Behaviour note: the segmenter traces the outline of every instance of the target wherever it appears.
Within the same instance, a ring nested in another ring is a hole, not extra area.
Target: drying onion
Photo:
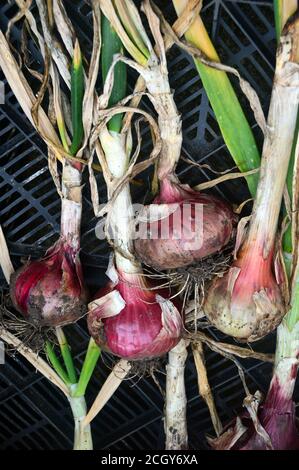
[[[288,167],[297,117],[299,97],[299,72],[297,52],[298,21],[296,17],[295,20],[288,23],[283,32],[278,50],[276,69],[264,145],[259,184],[248,231],[234,263],[227,273],[223,277],[215,279],[209,290],[204,307],[205,312],[212,324],[225,333],[245,341],[254,341],[262,337],[274,329],[280,322],[285,312],[285,307],[280,285],[284,279],[283,272],[275,255],[276,241],[276,233],[281,203]]]
[[[166,56],[163,37],[159,28],[159,20],[149,1],[145,0],[142,4],[142,8],[147,18],[151,32],[156,44],[155,50],[143,26],[137,8],[131,0],[124,2],[120,0],[113,2],[109,0],[101,0],[101,8],[115,29],[124,46],[135,60],[129,62],[140,74],[144,80],[151,100],[158,115],[158,120],[162,143],[162,147],[158,163],[157,174],[160,184],[160,194],[153,204],[145,209],[142,213],[142,217],[150,214],[149,237],[135,237],[134,249],[138,258],[149,265],[159,269],[175,268],[189,265],[201,258],[217,252],[232,238],[234,216],[229,206],[217,198],[193,192],[189,187],[181,185],[175,175],[175,169],[181,155],[182,137],[182,126],[181,117],[177,109],[169,83]],[[170,231],[169,235],[153,240],[150,233],[157,230],[161,224],[159,218],[155,214],[155,221],[151,220],[151,213],[161,213],[164,225]],[[185,219],[182,209],[182,205],[188,206],[191,218],[196,209],[202,210],[203,216],[190,221],[190,216]],[[181,217],[182,221],[177,227],[173,227],[173,217]],[[148,222],[144,225],[139,218],[141,233],[146,233]],[[133,43],[132,38],[139,38]]]
[[[97,344],[103,348],[120,357],[133,360],[149,359],[163,355],[178,343],[182,333],[182,322],[180,314],[174,303],[169,300],[170,294],[168,290],[154,288],[146,279],[139,263],[132,254],[132,242],[130,229],[134,216],[129,184],[125,184],[113,202],[109,215],[108,221],[109,235],[113,241],[114,253],[114,260],[110,262],[107,273],[110,280],[106,286],[98,292],[94,301],[89,304],[88,323],[89,332]],[[129,157],[126,144],[126,135],[104,129],[100,135],[100,140],[110,172],[113,178],[105,176],[109,195],[113,194],[114,186],[114,178],[119,179],[125,174],[129,163]]]
[[[188,185],[182,185],[169,179],[164,179],[160,185],[160,192],[152,204],[143,210],[142,215],[148,221],[142,222],[139,217],[138,237],[133,244],[140,260],[158,270],[162,270],[186,266],[194,263],[198,260],[220,251],[231,239],[234,233],[234,227],[236,223],[236,218],[228,204],[216,197],[192,190]],[[151,216],[155,210],[159,213],[159,218],[151,220]],[[165,237],[162,231],[165,227]],[[163,218],[163,212],[167,215]]]
[[[211,446],[217,450],[231,449],[240,450],[299,450],[299,433],[296,415],[295,403],[292,398],[294,390],[298,367],[298,353],[299,323],[297,322],[294,327],[290,328],[291,318],[298,315],[294,308],[290,313],[288,321],[284,320],[278,329],[278,338],[275,359],[274,373],[271,382],[265,401],[256,411],[258,394],[251,398],[251,402],[247,407],[249,412],[245,412],[232,423],[220,437],[210,440]]]
[[[76,321],[85,313],[87,296],[83,283],[82,269],[79,257],[80,243],[80,228],[82,207],[81,202],[81,172],[66,162],[63,171],[63,193],[61,219],[61,232],[59,240],[47,252],[45,257],[39,260],[30,261],[20,268],[12,275],[10,285],[10,293],[14,306],[28,321],[40,326],[60,326]]]
[[[178,309],[169,298],[169,291],[165,289],[154,288],[140,272],[128,273],[110,268],[110,275],[112,279],[97,295],[97,299],[90,303],[89,307],[88,324],[89,332],[100,347],[122,358],[133,360],[150,359],[164,355],[178,343],[182,333],[182,320]]]

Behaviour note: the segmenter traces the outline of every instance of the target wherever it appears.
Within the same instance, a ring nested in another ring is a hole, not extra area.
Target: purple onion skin
[[[153,203],[158,205],[163,204],[171,204],[176,203],[179,205],[175,212],[168,217],[169,237],[165,239],[159,238],[154,239],[148,238],[135,240],[134,245],[135,251],[138,258],[147,265],[159,270],[173,269],[190,265],[201,259],[218,252],[222,250],[225,246],[232,238],[235,232],[235,227],[237,219],[229,205],[217,197],[192,190],[189,186],[172,182],[168,179],[161,181],[160,194],[154,199]],[[176,215],[182,214],[182,206],[190,203],[192,220],[191,225],[191,238],[176,238],[174,227],[174,222]],[[140,222],[139,229],[141,233],[151,232],[154,233],[160,233],[161,227],[161,220],[148,222]],[[203,209],[203,225],[197,226],[194,218],[195,206],[201,204]],[[202,240],[196,242],[196,234],[202,233]],[[191,242],[192,248],[189,247]]]
[[[273,450],[299,450],[299,433],[296,421],[296,415],[295,404],[293,400],[285,397],[279,384],[278,380],[275,378],[271,381],[271,385],[265,401],[259,409],[258,415],[259,421],[269,436],[272,444]],[[256,432],[252,421],[247,412],[245,412],[240,417],[242,424],[248,429],[235,444],[231,449],[234,450],[269,450],[264,439]],[[230,431],[226,431],[218,438],[211,441],[211,446],[216,450],[225,450],[228,441],[225,435]],[[297,368],[294,364],[294,377],[296,377]],[[227,428],[234,429],[235,422]]]
[[[263,254],[263,247],[256,244],[249,245],[245,243],[229,270],[221,277],[215,277],[210,286],[205,299],[204,310],[210,322],[218,329],[224,333],[230,335],[243,342],[253,342],[265,336],[279,325],[286,311],[283,295],[274,273],[273,258],[274,248],[266,259]],[[257,305],[256,296],[262,292],[267,301]],[[232,282],[235,268],[239,270],[236,280]]]
[[[260,411],[259,420],[269,436],[274,450],[299,450],[299,434],[296,422],[296,413],[295,404],[291,399],[286,399],[280,388],[278,380],[274,378],[265,401]],[[242,445],[238,450],[266,450],[265,443],[259,435],[255,432],[251,432],[251,436],[247,440],[246,444]],[[297,365],[293,366],[294,373],[293,374],[295,380],[297,371]]]
[[[280,412],[272,408],[262,408],[259,419],[264,428],[268,434],[272,443],[273,450],[299,450],[299,437],[298,430],[296,426],[295,403],[291,402],[288,411]],[[241,442],[234,447],[233,450],[268,450],[262,437],[258,435],[254,429],[251,429],[248,433],[248,437],[245,443]],[[243,420],[244,425],[246,426],[248,420]]]
[[[10,284],[10,293],[12,301],[15,307],[24,317],[28,321],[38,326],[56,327],[75,322],[86,313],[87,294],[83,284],[82,270],[78,252],[61,239],[47,252],[45,258],[35,261],[29,262],[13,273]]]
[[[145,290],[151,286],[145,284],[143,279],[140,281],[140,276],[130,275],[126,275],[126,280],[123,275],[116,286],[110,281],[106,287],[100,290],[96,296],[98,298],[102,297],[115,289],[120,293],[126,304],[122,311],[117,315],[106,318],[104,309],[96,309],[89,312],[88,317],[88,328],[91,335],[99,346],[103,349],[117,356],[130,360],[145,360],[163,356],[178,343],[181,337],[183,327],[182,318],[178,315],[167,324],[167,329],[164,328],[162,322],[162,312],[160,304],[156,300],[157,293],[167,299],[170,295],[168,290]]]

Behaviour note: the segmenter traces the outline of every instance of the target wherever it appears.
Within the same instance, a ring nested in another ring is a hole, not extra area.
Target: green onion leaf
[[[83,124],[82,119],[83,97],[84,93],[84,75],[82,61],[82,57],[80,48],[78,40],[76,40],[74,50],[74,54],[71,73],[71,98],[72,118],[73,134],[73,138],[70,150],[71,155],[76,155],[77,151],[79,150],[83,140],[84,134]]]
[[[61,379],[63,380],[66,385],[70,386],[71,384],[70,380],[62,365],[61,364],[59,359],[56,354],[52,345],[49,341],[46,341],[45,349],[46,351],[47,356],[52,366]]]
[[[114,54],[123,53],[123,48],[122,43],[109,21],[103,14],[102,17],[102,39],[101,62],[103,82],[105,81],[107,75],[112,62]],[[127,86],[127,80],[126,65],[122,62],[118,62],[114,69],[114,84],[109,102],[109,106],[112,106],[117,103],[126,96]],[[108,124],[108,129],[111,131],[120,132],[122,125],[122,114],[117,114],[112,117]]]
[[[85,395],[85,392],[89,382],[101,353],[102,352],[91,337],[88,347],[85,358],[82,368],[78,383],[73,396],[77,397]]]
[[[241,172],[246,172],[250,170],[258,168],[260,164],[260,155],[251,129],[228,77],[226,73],[212,68],[202,64],[199,59],[195,59],[195,64],[214,112],[224,140],[230,153],[236,164]],[[219,57],[210,39],[200,16],[198,16],[186,32],[185,37],[192,44],[202,50],[209,59],[215,61],[220,61]],[[251,195],[255,195],[256,190],[259,177],[258,173],[246,177],[247,182]],[[182,13],[187,3],[187,0],[172,0],[178,16]]]

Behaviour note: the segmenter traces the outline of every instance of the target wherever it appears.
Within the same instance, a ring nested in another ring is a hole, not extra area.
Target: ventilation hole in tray
[[[58,195],[56,190],[54,189],[55,190],[50,190],[48,195],[45,197],[41,198],[40,202],[43,207],[47,207],[51,205],[51,208],[49,208],[49,214],[54,215],[60,210],[61,206],[61,201]],[[50,211],[54,211],[54,213],[52,212]]]
[[[82,6],[79,7],[79,9],[80,13],[84,16],[83,17],[89,16],[91,13],[91,9],[90,5],[89,5],[85,2],[83,2]]]
[[[64,414],[65,408],[64,410],[60,398],[60,392],[55,387],[49,386],[47,379],[43,379],[43,380],[35,384],[35,390],[40,396],[41,397],[41,401],[45,401],[47,404],[47,406],[52,406],[55,410],[57,412]]]
[[[186,97],[190,97],[190,84],[189,82],[195,78],[196,80],[196,88],[198,91],[199,85],[197,88],[197,84],[200,82],[197,71],[192,68],[192,69],[188,70],[183,74],[179,77],[177,79],[173,80],[171,84],[174,89],[175,87],[175,95],[178,100],[182,100]],[[170,70],[170,74],[171,76],[171,72]]]
[[[52,200],[59,198],[56,188],[52,179],[50,175],[47,174],[47,178],[45,178],[44,184],[41,184],[36,191],[33,191],[32,195],[37,198],[40,197],[43,201],[45,196],[50,197],[51,192],[51,196],[55,195],[55,198]]]
[[[19,182],[23,182],[27,190],[33,188],[43,180],[48,177],[48,168],[43,165],[44,161],[37,160],[25,165],[23,170],[17,172],[16,181]],[[33,181],[35,182],[34,186],[29,186]]]
[[[28,205],[28,201],[24,200],[21,200],[18,205],[18,209],[14,210],[13,213],[7,213],[9,207],[21,197],[21,196],[18,192],[14,192],[5,197],[5,196],[1,198],[1,202],[0,215],[2,212],[7,214],[6,217],[3,215],[2,223],[7,220],[13,215],[18,213],[19,212],[17,211],[22,209]],[[11,190],[12,186],[6,185],[7,189],[6,193]]]
[[[1,116],[0,127],[0,132],[1,140],[2,142],[6,142],[14,132],[15,131],[11,126],[11,124],[10,120],[3,116]]]
[[[24,189],[27,191],[32,191],[37,186],[44,182],[46,176],[46,178],[48,178],[47,167],[43,166],[44,161],[41,161],[40,164],[39,170],[32,174],[30,181],[24,184]]]
[[[236,37],[237,37],[240,44],[243,48],[251,44],[251,42],[247,35],[246,36],[237,23],[237,21],[226,11],[230,9],[230,3],[228,3],[227,8],[227,10],[225,8],[221,8],[220,12],[220,16],[221,20],[220,21],[226,24],[227,30],[231,30]],[[242,8],[243,10],[243,6],[242,4]]]
[[[0,433],[1,431],[8,437],[12,436],[16,433],[19,432],[22,427],[22,425],[21,424],[18,428],[17,423],[9,418],[9,414],[10,414],[4,404],[1,405],[0,416]]]
[[[57,221],[59,221],[60,217],[61,205],[61,201],[59,198],[55,204],[51,205],[52,206],[48,208],[48,213],[52,216],[57,216],[55,215],[59,214],[59,217],[57,217]]]
[[[40,216],[41,217],[37,218],[34,222],[35,230],[34,232],[30,231],[28,234],[28,229],[26,232],[26,229],[22,230],[20,234],[19,235],[19,239],[23,241],[27,240],[26,241],[27,244],[32,244],[42,240],[42,238],[46,238],[53,234],[53,229],[51,225],[47,224],[44,222],[44,218]],[[45,224],[39,228],[37,227],[42,224]]]
[[[244,68],[245,71],[246,69],[246,77],[255,89],[260,89],[259,94],[267,94],[269,91],[269,84],[265,80],[263,75],[259,69],[255,65],[251,57],[247,57],[243,59],[242,59],[241,63]]]
[[[187,118],[185,117],[182,122],[182,126],[183,130],[190,140],[191,140],[196,137],[198,125],[199,114],[199,108],[196,108],[195,112],[188,116]],[[195,131],[193,135],[193,130]]]
[[[20,209],[18,206],[18,210],[17,212],[18,216],[14,216],[7,226],[7,230],[10,231],[10,230],[14,230],[22,225],[36,214],[38,213],[37,209],[31,206],[29,206],[27,210],[20,213]],[[25,208],[26,207],[28,206],[28,202],[23,200],[20,203],[20,207],[22,204]],[[38,220],[43,221],[42,217],[37,218],[39,219],[34,219],[36,224]]]
[[[267,15],[269,15],[269,6],[268,8],[264,7],[264,9],[263,9],[256,5],[250,5],[249,3],[243,5],[241,10],[243,15],[246,17],[247,21],[253,24],[255,29],[262,35],[266,34],[269,30],[269,24],[267,20],[266,20],[264,16],[263,11],[266,12],[267,9]],[[273,20],[274,22],[274,18],[273,16]]]
[[[231,31],[227,26],[225,22],[221,21],[219,27],[219,29],[218,34],[220,39],[221,37],[221,44],[225,45],[225,49],[227,49],[231,55],[236,54],[240,51],[241,46],[238,40],[234,39],[234,35],[231,34]],[[223,57],[222,53],[221,56]]]
[[[19,394],[17,401],[16,400],[11,404],[8,400],[4,405],[9,409],[11,414],[13,414],[15,424],[20,426],[21,428],[27,425],[32,425],[40,420],[40,414],[35,411],[35,410],[28,408],[27,404],[27,400],[20,395]]]
[[[11,174],[20,169],[19,159],[25,159],[24,162],[27,158],[26,164],[30,161],[28,155],[35,152],[32,149],[32,144],[23,139],[14,146],[12,150],[7,151],[6,153],[1,155],[1,167],[5,167],[7,172]],[[24,155],[24,157],[21,156]]]

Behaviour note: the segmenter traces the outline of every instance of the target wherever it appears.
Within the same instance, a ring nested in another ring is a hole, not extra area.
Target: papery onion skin
[[[269,436],[272,444],[273,450],[299,450],[299,435],[298,428],[296,424],[296,410],[295,403],[291,400],[285,400],[279,389],[278,384],[273,383],[272,390],[261,408],[259,415],[259,420],[262,425]],[[246,441],[243,443],[241,442],[234,447],[237,450],[266,450],[265,442],[258,433],[257,435],[251,421]],[[246,427],[246,420],[243,421]]]
[[[86,313],[86,306],[87,294],[83,284],[82,270],[78,252],[69,244],[61,238],[47,253],[44,258],[36,261],[31,261],[26,264],[13,273],[10,284],[10,293],[13,304],[18,311],[23,315],[26,320],[40,326],[54,327],[72,323],[76,321]]]
[[[269,436],[270,442],[270,446],[256,430],[252,421],[247,412],[244,413],[238,418],[246,429],[243,435],[232,445],[237,431],[237,422],[235,421],[228,427],[220,437],[210,440],[211,447],[215,450],[299,450],[299,435],[298,426],[296,422],[296,409],[295,404],[292,399],[285,397],[278,381],[274,378],[272,381],[271,386],[264,404],[259,408],[258,415],[259,422]],[[294,380],[295,380],[298,367],[294,366]]]
[[[140,275],[130,274],[121,274],[117,285],[111,282],[104,288],[99,291],[96,297],[100,298],[113,291],[117,290],[125,302],[125,306],[119,314],[105,318],[105,309],[97,308],[90,311],[88,315],[88,328],[91,335],[99,346],[117,356],[130,360],[150,359],[164,355],[177,344],[181,337],[183,326],[182,320],[177,310],[169,321],[163,326],[161,305],[156,298],[157,293],[166,299],[171,295],[167,289],[149,290],[150,286]]]
[[[163,239],[162,237],[150,238],[150,233],[159,234],[161,229],[161,220],[152,221],[139,223],[139,233],[147,233],[146,237],[138,238],[134,241],[134,247],[137,257],[147,265],[159,270],[173,269],[190,265],[201,259],[218,252],[223,249],[232,238],[235,232],[236,217],[227,203],[216,197],[192,190],[188,185],[183,185],[166,178],[161,182],[160,193],[152,203],[157,205],[178,203],[178,208],[168,218],[169,236]],[[184,238],[183,226],[178,228],[182,230],[182,235],[176,236],[175,220],[177,215],[182,217],[184,206],[190,206],[192,220],[189,232],[187,227],[185,232],[191,234],[190,238]],[[202,220],[195,220],[195,208],[202,204]],[[195,237],[199,237],[198,242]]]
[[[285,313],[285,305],[281,290],[273,272],[273,256],[271,252],[265,260],[262,247],[245,244],[238,257],[229,270],[223,277],[215,278],[208,291],[204,306],[204,311],[211,323],[224,333],[232,336],[241,341],[248,342],[256,341],[275,329],[281,321]]]

